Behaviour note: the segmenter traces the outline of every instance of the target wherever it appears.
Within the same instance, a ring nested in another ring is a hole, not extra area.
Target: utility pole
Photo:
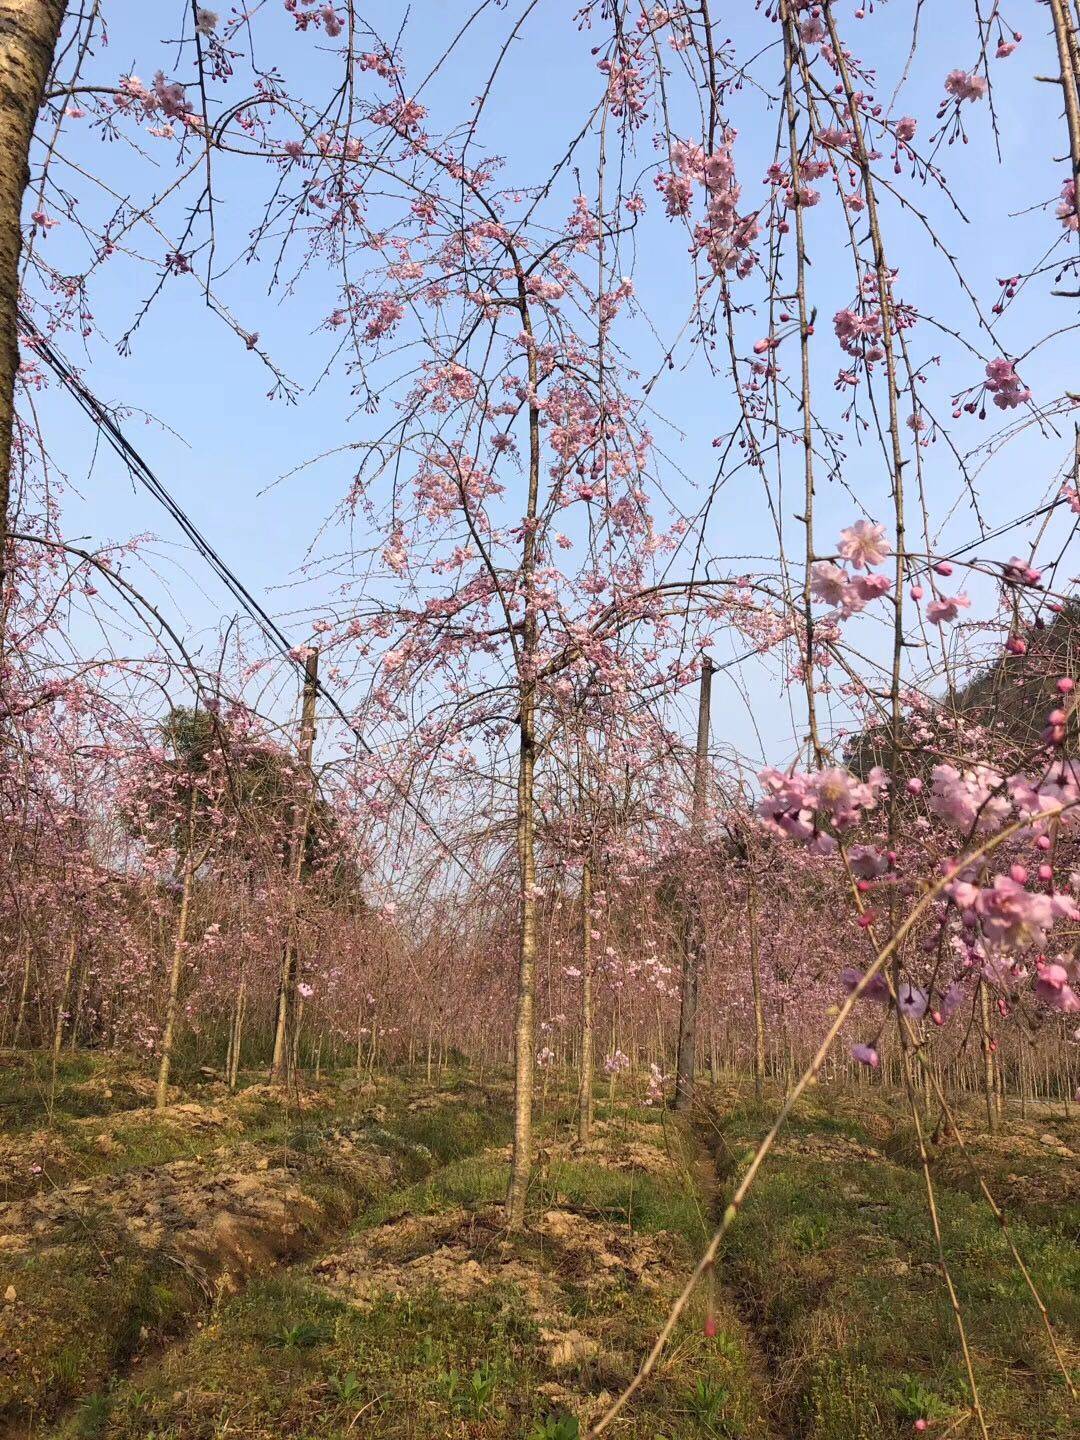
[[[685,889],[683,912],[683,960],[675,1103],[677,1111],[689,1107],[693,1093],[696,1054],[698,989],[704,953],[704,934],[694,878],[692,872]],[[711,659],[705,655],[702,660],[690,836],[691,868],[703,835],[707,803],[707,776],[713,666]]]
[[[283,948],[271,1073],[274,1078],[284,1078],[288,1063],[296,996],[299,917],[299,891],[308,834],[315,798],[315,787],[312,764],[316,719],[315,711],[318,686],[318,650],[311,648],[306,658],[299,745],[300,758],[307,791],[306,798],[294,808],[294,822],[286,856],[290,886],[290,916],[288,930]]]

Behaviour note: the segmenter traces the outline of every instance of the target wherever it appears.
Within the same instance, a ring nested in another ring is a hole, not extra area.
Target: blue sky
[[[299,642],[319,612],[319,587],[295,587],[306,548],[342,495],[348,467],[331,463],[283,478],[315,454],[364,436],[365,416],[349,416],[348,381],[335,374],[312,391],[328,349],[319,324],[334,306],[333,278],[311,271],[290,292],[267,296],[269,262],[233,265],[216,283],[222,297],[305,391],[297,406],[267,400],[268,374],[205,307],[192,277],[171,279],[143,322],[126,357],[100,343],[81,356],[73,339],[64,347],[101,397],[155,417],[127,422],[132,439],[205,533]],[[937,196],[898,182],[931,213],[987,311],[997,297],[995,278],[1022,269],[1061,233],[1045,204],[1061,186],[1065,137],[1058,91],[1033,79],[1056,69],[1050,46],[1033,28],[1046,22],[1040,7],[1022,6],[1032,30],[1012,57],[993,66],[1003,163],[994,158],[987,105],[965,107],[971,142],[943,152],[965,223]],[[544,179],[598,87],[589,35],[577,32],[571,3],[540,3],[507,56],[477,131],[481,147],[507,157],[507,180],[526,185]],[[151,531],[156,578],[146,582],[210,650],[231,602],[109,452],[93,449],[89,428],[63,396],[49,396],[43,403],[53,455],[72,480],[64,520],[68,534],[100,541]],[[674,336],[686,315],[690,293],[684,238],[658,214],[649,213],[635,254],[625,256],[643,313],[625,332],[634,361],[649,375],[660,358],[656,338]],[[708,483],[716,466],[712,438],[733,423],[731,384],[694,361],[670,374],[655,393],[657,436],[689,477]],[[787,759],[800,726],[771,665],[752,664],[717,681],[715,738],[755,761]],[[991,461],[978,479],[984,514],[993,526],[1053,494],[1072,431],[1059,423],[1059,435],[1027,432]],[[895,112],[918,116],[921,142],[930,131],[945,72],[976,61],[974,29],[968,5],[941,2],[924,10],[920,51]],[[900,267],[899,294],[978,341],[967,306],[915,220],[886,201],[890,261]],[[821,309],[814,350],[815,385],[825,413],[836,413],[831,383],[842,357],[828,319],[851,298],[850,268],[835,230],[835,206],[807,213],[814,291]],[[493,7],[423,93],[436,132],[466,115],[502,42],[512,12]],[[159,26],[181,6],[115,4],[109,49],[95,61],[95,75],[132,69],[147,81],[158,67],[186,78]],[[710,522],[707,544],[716,555],[773,555],[777,545],[758,479],[744,471],[726,485]],[[857,514],[852,491],[868,514],[888,521],[887,472],[876,446],[849,447],[841,485],[820,485],[820,548]],[[257,161],[226,161],[219,172],[217,221],[221,262],[234,259],[267,192],[267,169]],[[838,6],[853,43],[880,66],[879,97],[890,96],[907,56],[913,4],[890,0],[859,26]],[[276,0],[269,0],[264,60],[277,59],[293,90],[310,98],[326,85],[331,66],[313,36],[296,36]],[[777,113],[745,89],[730,105],[745,205],[755,203],[773,147]],[[106,336],[118,338],[155,281],[150,266],[117,261],[103,272],[93,296],[93,311]],[[419,0],[411,8],[403,46],[412,89],[459,25],[466,8],[443,0]],[[142,193],[148,168],[123,146],[74,127],[64,152],[121,192]],[[962,491],[955,462],[940,442],[925,454],[927,488],[946,546],[975,537],[978,527],[963,505],[948,518]],[[979,380],[982,366],[946,335],[920,325],[911,338],[914,356],[942,355],[926,398],[946,417],[948,392]],[[1007,352],[1021,355],[1042,334],[1075,321],[1072,302],[1049,298],[1042,279],[1000,326]],[[1067,334],[1037,352],[1022,370],[1039,400],[1080,385],[1075,339]],[[729,33],[743,54],[774,37],[754,6],[739,6]],[[965,416],[953,433],[961,452],[985,438],[991,427]],[[787,544],[797,553],[803,542],[793,499],[784,505]],[[69,239],[56,230],[42,244],[60,269]],[[557,224],[575,187],[557,188],[546,214]],[[646,139],[627,163],[628,175],[655,160]],[[393,33],[400,5],[378,6],[382,33]],[[158,184],[170,176],[171,151],[157,147]],[[800,458],[791,451],[788,487],[801,490]],[[858,644],[877,645],[870,621],[859,621]],[[1003,559],[1015,549],[1011,536],[986,549]],[[161,244],[144,233],[139,248],[156,257]],[[776,74],[766,56],[757,73]]]

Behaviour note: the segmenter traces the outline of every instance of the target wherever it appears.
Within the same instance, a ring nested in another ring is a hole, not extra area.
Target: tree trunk
[[[239,983],[233,1024],[227,1073],[227,1081],[230,1091],[234,1091],[237,1085],[241,1056],[245,1004],[246,982],[242,975]]]
[[[178,1011],[179,992],[186,942],[186,936],[195,869],[195,859],[190,829],[183,876],[180,906],[172,952],[167,1003],[154,1107],[160,1110],[166,1106]],[[194,813],[194,793],[193,789],[192,812],[192,829]]]
[[[8,525],[10,509],[15,389],[19,364],[18,331],[19,273],[22,246],[21,213],[24,193],[29,182],[29,150],[66,7],[65,0],[0,0],[0,171],[0,642],[4,632]]]
[[[518,839],[521,903],[517,1016],[515,1026],[515,1079],[513,1155],[507,1203],[507,1224],[512,1229],[519,1229],[525,1224],[525,1209],[532,1154],[532,1118],[535,1029],[535,978],[537,943],[537,914],[533,800],[535,751],[533,728],[534,698],[522,706],[520,769],[518,791]]]
[[[990,1027],[989,1001],[985,981],[980,986],[981,1039],[983,1056],[984,1095],[985,1099],[988,1131],[992,1134],[996,1133],[998,1117],[995,1093],[995,1070]]]
[[[677,1109],[685,1109],[692,1100],[696,1054],[698,993],[704,948],[703,927],[695,888],[691,881],[684,906],[683,956],[675,1103]],[[707,798],[707,770],[711,693],[713,666],[707,656],[702,658],[691,830],[691,850],[695,853],[702,836]],[[691,864],[696,863],[696,854],[691,855]]]
[[[754,1072],[756,1098],[759,1102],[763,1099],[766,1058],[766,1037],[759,962],[759,953],[755,883],[752,873],[748,873],[748,914],[750,957],[755,1029]]]
[[[13,1048],[17,1048],[20,1039],[25,1018],[29,989],[31,969],[31,954],[28,946],[24,959],[21,983],[13,1034],[11,1043]]]
[[[271,1074],[274,1079],[284,1079],[291,1052],[290,1039],[296,1002],[299,913],[299,892],[308,832],[314,803],[314,778],[311,771],[315,730],[315,707],[318,685],[318,651],[310,650],[306,659],[300,735],[300,759],[306,774],[308,793],[302,805],[290,839],[289,856],[289,922],[282,953]]]
[[[58,1001],[52,1047],[52,1061],[54,1077],[62,1046],[69,995],[77,953],[77,937],[73,930],[69,940],[64,977]]]
[[[519,723],[519,766],[517,796],[517,844],[520,893],[520,924],[517,1009],[514,1034],[515,1057],[514,1130],[511,1169],[506,1205],[506,1222],[511,1231],[524,1227],[532,1156],[532,1119],[535,1031],[535,982],[538,912],[536,889],[534,790],[535,777],[537,684],[534,669],[540,636],[535,593],[536,550],[540,469],[540,415],[536,398],[539,380],[536,346],[530,343],[527,350],[529,389],[529,478],[522,551],[521,586],[524,609],[518,665],[520,710]],[[532,340],[532,324],[524,273],[518,270],[518,302],[525,334]]]
[[[581,1039],[578,1108],[578,1139],[583,1144],[590,1140],[593,1117],[593,1091],[594,1047],[592,1001],[592,963],[591,940],[592,873],[590,857],[586,857],[582,873],[582,954]]]

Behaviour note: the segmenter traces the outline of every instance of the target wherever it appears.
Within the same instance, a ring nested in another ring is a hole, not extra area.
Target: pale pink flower
[[[892,546],[886,538],[884,525],[861,519],[841,532],[837,548],[840,555],[849,561],[855,569],[863,569],[882,563],[892,552]]]
[[[953,597],[943,596],[936,598],[927,604],[926,611],[927,619],[931,622],[939,625],[957,620],[959,609],[970,607],[970,600],[966,594],[961,593]]]
[[[985,78],[958,68],[948,74],[945,81],[945,91],[958,101],[973,101],[981,99],[986,93],[988,86]]]
[[[947,823],[963,829],[975,828],[978,834],[997,828],[1007,817],[1010,811],[1009,799],[1002,793],[1003,777],[988,767],[977,765],[963,773],[947,763],[935,767],[932,773],[933,790],[928,802],[930,810]]]
[[[849,578],[847,572],[831,562],[821,561],[814,564],[811,571],[811,592],[814,598],[828,605],[840,605],[843,601]]]

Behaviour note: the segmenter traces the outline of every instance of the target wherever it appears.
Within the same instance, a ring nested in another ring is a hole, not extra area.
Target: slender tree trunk
[[[8,550],[7,538],[12,485],[15,386],[19,367],[18,330],[19,274],[22,245],[21,216],[23,197],[29,181],[29,150],[66,7],[65,0],[0,0],[0,227],[0,647],[4,632]]]
[[[1072,1094],[1072,1072],[1070,1052],[1067,1042],[1067,1022],[1063,1019],[1061,1023],[1061,1054],[1063,1058],[1064,1068],[1063,1105],[1066,1121],[1070,1116],[1070,1101]]]
[[[988,1131],[992,1134],[996,1133],[998,1116],[995,1095],[995,1071],[990,1024],[989,1001],[985,982],[980,987],[981,1039],[983,1058],[984,1095],[985,1099]]]
[[[519,881],[521,891],[517,1011],[515,1025],[515,1073],[514,1128],[511,1168],[505,1215],[510,1231],[524,1227],[532,1157],[532,1115],[535,1056],[535,976],[537,952],[538,908],[536,890],[534,785],[535,781],[537,684],[534,669],[540,636],[535,593],[536,550],[540,469],[540,416],[536,399],[539,377],[535,344],[529,343],[527,353],[529,388],[529,477],[522,552],[521,587],[524,609],[518,665],[520,710],[519,723],[519,768],[517,794],[517,842]],[[524,332],[532,342],[532,324],[524,273],[518,270],[518,300]]]
[[[1080,26],[1074,29],[1067,8],[1067,0],[1049,0],[1060,67],[1060,78],[1068,133],[1073,182],[1076,187],[1076,203],[1080,206]]]
[[[518,838],[521,905],[517,1015],[515,1026],[515,1072],[514,1133],[511,1176],[507,1202],[507,1223],[511,1229],[519,1229],[525,1224],[525,1210],[532,1155],[532,1114],[535,1056],[535,977],[537,946],[537,915],[535,854],[534,788],[535,742],[533,731],[534,698],[532,694],[522,708],[520,769],[518,791]]]
[[[704,949],[703,927],[695,885],[688,885],[684,909],[684,935],[679,1036],[676,1072],[676,1109],[685,1109],[692,1101],[696,1055],[698,994]],[[702,838],[707,798],[707,771],[712,674],[714,666],[707,656],[702,658],[691,830],[691,864],[697,864],[696,850]]]
[[[58,1002],[54,1029],[52,1049],[52,1061],[54,1075],[62,1047],[70,990],[77,954],[77,938],[74,929],[69,939],[64,976]]]
[[[85,955],[76,967],[76,986],[74,1002],[71,1013],[71,1020],[68,1029],[68,1049],[73,1052],[76,1048],[88,983],[87,967]]]
[[[290,1065],[292,1073],[296,1074],[299,1070],[300,1041],[304,1008],[304,1003],[301,997],[296,1008],[295,1021],[292,1027],[292,1034],[290,1052]]]
[[[246,979],[241,975],[237,995],[227,1076],[228,1086],[231,1092],[236,1089],[241,1059],[246,992]]]
[[[315,732],[315,710],[318,682],[318,652],[312,648],[306,659],[300,738],[300,758],[304,770],[308,793],[298,809],[298,818],[289,846],[289,922],[283,951],[278,993],[271,1075],[278,1080],[284,1078],[290,1055],[290,1036],[296,1004],[299,915],[299,892],[308,832],[314,803],[314,778],[311,770]]]
[[[368,1053],[368,1073],[370,1078],[374,1071],[375,1067],[378,1031],[378,1009],[372,1011],[370,1033],[370,1043]]]
[[[578,1108],[578,1139],[583,1144],[590,1140],[593,1118],[594,1041],[593,1028],[591,915],[592,899],[592,879],[591,858],[586,856],[583,867],[581,896],[582,908],[582,958],[581,1033]]]
[[[155,1107],[160,1110],[166,1107],[179,1004],[179,993],[186,943],[186,937],[195,868],[192,828],[193,822],[189,827],[188,845],[183,875],[180,907],[172,951],[167,1002],[156,1090]],[[194,790],[191,810],[192,822],[194,814]]]
[[[755,1095],[759,1102],[763,1099],[766,1061],[766,1035],[760,974],[756,895],[756,889],[752,869],[748,869],[748,914],[750,961],[753,998],[755,1033],[754,1067]]]
[[[11,1043],[13,1048],[17,1047],[21,1036],[27,1005],[31,971],[31,954],[28,946],[24,959],[22,975],[16,1015],[12,1039]]]

